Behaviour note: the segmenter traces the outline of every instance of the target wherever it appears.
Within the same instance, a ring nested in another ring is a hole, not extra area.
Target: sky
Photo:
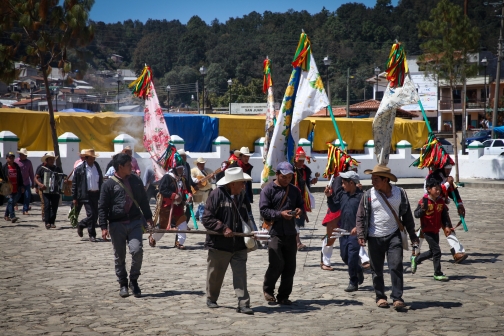
[[[285,12],[291,9],[298,11],[305,10],[312,14],[320,12],[323,7],[332,12],[336,10],[341,4],[352,2],[360,2],[369,7],[374,7],[376,0],[290,0],[176,0],[96,0],[89,17],[94,21],[102,21],[106,23],[121,22],[130,19],[144,22],[149,19],[166,20],[178,20],[185,25],[192,16],[197,15],[208,24],[216,18],[223,23],[231,17],[241,17],[253,11],[260,13],[267,11],[276,12]],[[396,6],[399,0],[392,0],[392,4]]]

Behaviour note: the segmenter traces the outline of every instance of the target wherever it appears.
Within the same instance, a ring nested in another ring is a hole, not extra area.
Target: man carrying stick
[[[250,299],[247,287],[246,267],[247,257],[247,249],[243,237],[237,237],[233,234],[243,232],[242,221],[248,221],[248,213],[246,204],[247,200],[242,190],[244,190],[246,181],[252,181],[251,177],[243,172],[242,168],[237,167],[226,169],[225,176],[216,183],[218,187],[211,192],[206,202],[202,222],[206,229],[222,233],[225,235],[206,235],[205,246],[208,250],[207,267],[207,307],[212,308],[219,308],[217,302],[228,265],[230,265],[233,273],[233,284],[238,300],[237,312],[247,314],[255,314],[250,307]]]

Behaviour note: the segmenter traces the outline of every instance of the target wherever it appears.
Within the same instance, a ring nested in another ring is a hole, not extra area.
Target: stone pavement
[[[432,263],[427,261],[420,265],[416,274],[412,275],[409,269],[408,252],[405,253],[405,300],[409,309],[403,312],[375,307],[370,273],[357,293],[345,293],[344,289],[348,282],[348,275],[336,248],[333,257],[334,272],[322,271],[319,266],[321,238],[325,232],[320,223],[326,210],[325,203],[317,215],[324,194],[316,193],[317,210],[310,215],[311,221],[302,232],[302,240],[309,248],[297,254],[297,269],[292,296],[293,306],[268,306],[262,295],[262,281],[267,265],[267,251],[262,249],[249,254],[248,281],[254,317],[235,313],[236,302],[230,269],[226,276],[219,301],[222,308],[211,310],[205,306],[206,252],[202,247],[203,236],[188,234],[187,251],[173,249],[174,235],[168,235],[154,248],[150,248],[145,239],[143,271],[140,281],[143,298],[119,298],[111,244],[104,242],[91,243],[78,237],[66,218],[69,210],[67,202],[60,209],[56,229],[46,230],[41,222],[39,203],[34,203],[31,217],[20,215],[21,220],[14,224],[1,220],[0,225],[0,298],[0,330],[2,335],[241,335],[330,335],[334,334],[363,335],[450,335],[501,334],[504,329],[504,266],[501,255],[504,230],[502,223],[504,190],[465,188],[462,193],[466,206],[469,232],[459,231],[459,237],[471,257],[462,265],[452,263],[447,242],[441,238],[443,272],[451,277],[448,283],[439,283],[432,279]],[[423,193],[420,189],[408,190],[411,203],[416,203]],[[259,218],[256,200],[254,216]],[[386,285],[390,286],[390,278],[386,276]]]

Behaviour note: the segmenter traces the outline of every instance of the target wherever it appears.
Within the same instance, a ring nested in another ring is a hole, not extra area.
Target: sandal
[[[302,251],[306,249],[306,245],[305,245],[301,243],[300,242],[297,246],[297,250],[300,251]]]
[[[178,242],[176,242],[174,247],[178,248],[180,250],[185,250],[185,247],[182,245],[177,241]]]
[[[288,299],[284,299],[277,302],[281,305],[292,305],[292,301],[291,301]]]
[[[397,300],[393,302],[393,308],[396,309],[396,310],[405,308],[406,306],[404,302],[399,300]]]
[[[5,221],[11,221],[10,217],[6,216],[4,218]]]
[[[322,270],[331,271],[335,271],[333,270],[335,269],[330,266],[324,265],[326,264],[321,263],[320,265]]]
[[[51,225],[49,224],[45,224],[45,227],[48,231],[51,227]]]
[[[154,247],[156,246],[156,240],[151,236],[148,237],[149,245],[149,246]]]
[[[275,297],[274,296],[274,295],[264,292],[264,296],[266,301],[270,303],[275,303],[277,302]]]
[[[377,301],[377,306],[380,308],[389,308],[389,304],[386,299],[381,299]]]

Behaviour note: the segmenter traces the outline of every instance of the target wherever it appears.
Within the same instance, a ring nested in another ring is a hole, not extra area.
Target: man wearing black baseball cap
[[[264,218],[263,229],[268,229],[271,236],[271,240],[268,244],[269,266],[266,272],[263,287],[265,299],[270,303],[277,303],[285,305],[293,304],[289,299],[292,289],[296,266],[297,243],[296,238],[297,234],[295,222],[295,218],[302,216],[303,202],[302,195],[298,188],[291,184],[294,172],[293,167],[289,162],[280,162],[276,168],[276,179],[268,183],[261,192],[259,205],[261,216]],[[281,276],[281,281],[278,291],[276,299],[274,293],[276,283]]]

